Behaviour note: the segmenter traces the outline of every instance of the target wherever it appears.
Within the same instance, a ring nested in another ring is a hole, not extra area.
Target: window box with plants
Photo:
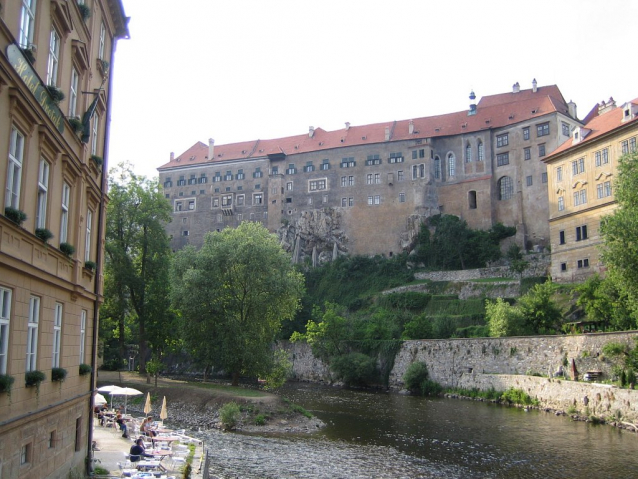
[[[0,375],[0,393],[6,393],[10,395],[12,386],[14,382],[15,378],[9,375],[3,374],[5,375]]]
[[[64,381],[67,375],[67,370],[63,368],[55,367],[53,368],[52,369],[51,376],[51,380],[54,382],[58,381],[60,382]]]
[[[92,273],[94,273],[96,269],[96,263],[92,261],[88,260],[89,261],[86,261],[84,265],[85,269]]]
[[[22,211],[18,209],[12,207],[6,206],[4,216],[16,224],[21,225],[27,218],[27,214]]]
[[[35,232],[35,236],[42,240],[45,244],[46,243],[54,236],[52,232],[49,230],[45,228],[36,228]]]
[[[46,88],[51,98],[56,105],[58,105],[65,97],[65,95],[63,91],[57,87],[53,85],[47,85]]]
[[[90,365],[83,363],[79,365],[79,374],[80,376],[84,376],[89,374],[92,372],[92,368]]]
[[[84,125],[79,117],[68,117],[67,120],[75,133],[78,134],[82,133],[84,129]]]
[[[91,159],[95,164],[98,169],[101,168],[101,167],[103,163],[103,158],[97,155],[91,155]]]
[[[75,251],[75,247],[69,243],[65,242],[61,243],[59,248],[61,252],[67,256],[67,257],[71,257]]]
[[[46,379],[45,375],[43,372],[36,370],[30,371],[25,374],[25,387],[32,387],[34,386],[39,389],[40,383]]]
[[[90,7],[83,3],[82,4],[78,3],[77,5],[83,20],[84,21],[88,20],[89,19],[91,15],[91,11]]]

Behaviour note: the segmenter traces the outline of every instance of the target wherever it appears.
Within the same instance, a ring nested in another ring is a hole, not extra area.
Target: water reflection
[[[380,392],[359,392],[302,384],[288,386],[283,394],[312,412],[327,423],[327,428],[311,436],[253,436],[238,434],[223,434],[216,431],[205,433],[213,459],[212,476],[223,478],[430,478],[438,477],[461,478],[560,478],[581,476],[591,478],[630,477],[637,465],[637,435],[602,426],[592,426],[549,414],[459,400],[427,399]]]

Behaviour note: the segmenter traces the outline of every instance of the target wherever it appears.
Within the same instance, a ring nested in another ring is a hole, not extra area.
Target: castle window
[[[528,148],[524,148],[524,160],[530,160],[531,158],[531,148],[527,147]]]
[[[524,129],[523,127],[523,139],[525,140],[529,140],[530,138],[530,131],[529,127],[525,127]]]
[[[308,161],[304,167],[303,171],[306,172],[313,172],[315,169],[313,163],[312,165],[312,161]]]
[[[390,153],[390,156],[388,162],[392,164],[404,162],[404,158],[401,152],[393,152],[395,153]]]
[[[576,241],[586,240],[588,238],[587,225],[584,225],[576,227]]]
[[[509,152],[504,152],[506,153],[497,154],[497,166],[503,166],[509,164]]]
[[[324,159],[321,164],[320,167],[321,170],[326,170],[330,169],[330,164],[328,159]]]
[[[562,134],[565,136],[569,137],[570,135],[570,128],[568,123],[562,122]]]
[[[540,137],[549,135],[549,122],[548,122],[541,124],[537,125],[537,136]]]
[[[546,151],[545,144],[542,144],[538,145],[538,153],[539,157],[542,157],[546,155]]]
[[[365,165],[367,166],[376,165],[380,165],[381,163],[380,156],[377,154],[373,155],[368,155],[367,160],[366,158]]]
[[[584,258],[586,259],[578,260],[577,262],[577,266],[579,269],[584,268],[588,268],[589,266],[589,262],[588,258]]]
[[[533,179],[531,175],[526,177],[526,184],[528,187],[533,185]]]
[[[565,208],[564,198],[563,196],[559,196],[557,205],[558,207],[558,211],[563,211]]]
[[[406,199],[405,194],[406,193],[403,192],[399,193],[399,202],[401,203],[405,203]]]
[[[449,153],[447,157],[448,169],[448,176],[450,177],[454,177],[455,175],[455,158],[453,154],[454,153]]]
[[[440,159],[437,155],[434,159],[434,173],[435,179],[440,179],[441,177],[441,164]]]
[[[472,190],[468,192],[468,205],[469,209],[477,209],[477,195],[476,191]]]
[[[587,203],[587,197],[585,188],[580,190],[573,193],[574,206],[578,206]]]
[[[472,160],[472,151],[471,146],[469,143],[466,145],[465,154],[465,161],[466,163],[470,163]]]
[[[478,154],[477,161],[481,162],[484,161],[484,147],[483,142],[479,140],[477,150],[478,150]]]
[[[563,170],[562,166],[560,166],[556,168],[556,181],[558,182],[562,181],[563,177]]]
[[[340,166],[342,168],[347,168],[354,167],[356,166],[356,162],[354,159],[354,157],[348,157],[346,158],[342,158],[342,160]]]
[[[565,243],[565,232],[566,231],[563,230],[559,231],[559,243],[560,245],[564,245]]]
[[[513,194],[513,184],[511,178],[507,176],[502,176],[498,181],[498,200],[507,200],[512,198]]]
[[[508,135],[507,133],[505,134],[499,135],[496,137],[497,143],[497,147],[503,147],[508,145],[509,143]]]

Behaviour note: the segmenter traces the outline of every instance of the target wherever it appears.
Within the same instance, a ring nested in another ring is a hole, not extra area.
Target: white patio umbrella
[[[96,393],[94,397],[94,405],[96,406],[100,406],[107,403],[107,401],[103,395],[98,393]]]
[[[110,385],[106,386],[103,386],[97,389],[97,391],[102,392],[104,392],[111,395],[111,409],[113,409],[112,403],[113,397],[110,393],[114,390],[121,389],[121,387],[116,385]]]
[[[163,421],[168,417],[167,412],[166,397],[164,396],[162,405],[160,413],[160,418],[162,421],[162,425],[163,423]]]
[[[116,395],[125,397],[125,408],[124,412],[126,415],[127,409],[127,400],[128,396],[132,396],[141,395],[144,393],[134,388],[123,387],[125,388],[119,388],[110,392],[111,396],[115,396]]]
[[[146,402],[144,408],[144,414],[148,416],[152,409],[151,404],[151,402],[150,391],[147,395]]]

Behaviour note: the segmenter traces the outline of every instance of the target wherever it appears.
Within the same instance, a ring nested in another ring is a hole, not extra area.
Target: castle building
[[[307,134],[271,140],[260,140],[224,145],[197,143],[159,168],[160,182],[173,208],[173,221],[167,227],[175,250],[187,244],[201,245],[206,232],[235,226],[242,221],[259,221],[280,235],[283,245],[292,252],[296,261],[310,256],[325,260],[340,254],[383,255],[390,256],[411,249],[422,221],[429,216],[440,213],[458,215],[473,228],[487,229],[498,222],[517,228],[517,241],[528,249],[549,246],[547,179],[545,164],[540,160],[565,141],[579,124],[575,104],[566,102],[557,85],[538,87],[535,79],[531,89],[521,89],[517,82],[510,92],[483,97],[477,104],[473,91],[469,110],[442,115],[361,126],[346,125],[343,129],[331,131],[310,127]]]
[[[53,478],[84,477],[91,452],[92,426],[92,401],[96,370],[98,308],[101,301],[101,265],[106,195],[105,177],[109,121],[110,71],[117,39],[129,36],[121,0],[16,0],[0,2],[0,184],[4,187],[0,215],[0,478]]]
[[[611,214],[617,205],[614,196],[614,182],[617,177],[618,159],[624,154],[636,151],[636,140],[638,136],[638,98],[617,107],[614,99],[596,105],[584,121],[584,126],[574,129],[570,138],[545,159],[549,178],[549,219],[552,255],[551,274],[554,281],[581,281],[596,273],[604,273],[605,268],[600,259],[600,246],[603,241],[600,234],[601,217]]]

